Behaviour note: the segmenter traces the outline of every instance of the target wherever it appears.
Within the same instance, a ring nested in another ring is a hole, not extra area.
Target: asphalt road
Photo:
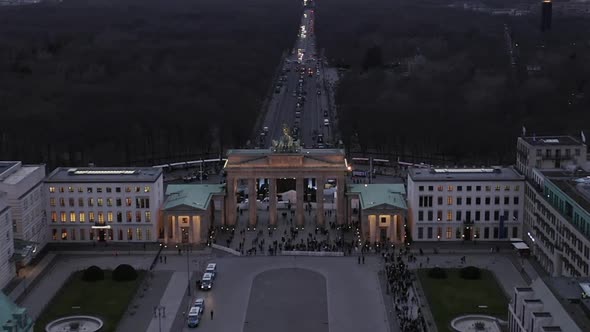
[[[265,117],[262,128],[258,128],[258,147],[267,148],[272,146],[272,140],[277,140],[282,136],[284,125],[288,126],[292,133],[298,131],[297,137],[303,147],[310,148],[322,147],[317,140],[318,133],[324,136],[324,144],[331,143],[333,118],[328,107],[327,92],[324,76],[324,61],[320,61],[316,48],[314,29],[314,9],[306,9],[302,18],[297,40],[292,53],[287,56],[282,65],[282,73],[274,84],[274,93]],[[306,98],[301,108],[296,107],[300,96]],[[328,111],[328,116],[324,118],[324,110]],[[326,118],[329,122],[328,127],[324,123]],[[300,110],[299,119],[295,114]],[[283,86],[277,87],[278,83]]]

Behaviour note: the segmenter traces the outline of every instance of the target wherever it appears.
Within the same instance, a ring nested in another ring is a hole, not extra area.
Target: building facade
[[[517,139],[516,169],[530,179],[533,175],[533,169],[574,169],[578,167],[586,168],[588,163],[587,154],[587,146],[583,143],[575,138],[570,136],[541,136],[523,137]]]
[[[515,287],[508,306],[508,332],[577,332],[588,331],[580,329],[576,321],[568,313],[556,296],[540,277],[533,281],[529,287]],[[587,323],[582,320],[582,324]]]
[[[11,210],[7,203],[6,194],[0,192],[0,237],[3,241],[0,241],[0,290],[14,277],[16,272],[14,263],[12,258],[14,254],[14,249],[13,232]]]
[[[45,165],[24,165],[19,161],[8,161],[4,162],[0,162],[0,192],[5,192],[7,195],[7,203],[11,208],[13,233],[16,240],[15,248],[19,254],[19,262],[26,265],[31,258],[45,246],[48,240],[44,199],[43,182],[45,175]]]
[[[28,314],[27,309],[19,307],[9,298],[4,293],[0,292],[0,329],[4,332],[32,332],[34,329],[34,322]]]
[[[524,177],[512,168],[450,169],[440,169],[436,168],[424,169],[409,169],[407,185],[407,200],[412,240],[417,241],[446,241],[479,240],[490,241],[507,240],[520,237],[522,232]]]
[[[159,168],[57,168],[45,179],[46,207],[50,242],[91,242],[95,241],[136,242],[157,242],[159,210],[164,198],[163,171]]]
[[[573,172],[562,170],[539,170],[535,169],[531,178],[527,182],[525,196],[525,210],[524,227],[527,233],[524,238],[539,262],[551,276],[589,276],[590,254],[590,172],[580,171]]]

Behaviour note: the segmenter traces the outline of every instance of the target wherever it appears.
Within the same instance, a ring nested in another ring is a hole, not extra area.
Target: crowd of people
[[[415,257],[408,253],[407,248],[400,250],[397,256],[394,249],[393,253],[385,252],[382,255],[384,259],[388,292],[393,296],[396,317],[402,332],[421,332],[426,331],[426,322],[419,306],[418,301],[412,287],[413,277],[404,261],[404,256],[408,262],[415,261]]]

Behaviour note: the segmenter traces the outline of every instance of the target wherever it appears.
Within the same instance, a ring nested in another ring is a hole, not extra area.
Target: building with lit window
[[[100,241],[129,242],[152,242],[158,239],[158,221],[159,209],[164,197],[163,173],[161,168],[56,168],[45,180],[46,205],[50,242],[85,242]]]
[[[0,161],[0,192],[6,192],[7,203],[11,208],[12,219],[11,221],[15,242],[15,257],[16,263],[20,266],[25,265],[45,246],[48,241],[44,200],[43,181],[45,177],[45,165],[24,165],[19,161]]]
[[[572,170],[542,170],[534,169],[531,178],[528,179],[525,192],[525,207],[524,228],[526,232],[525,240],[541,265],[551,276],[589,276],[590,252],[590,173],[580,169]]]
[[[407,192],[408,216],[413,241],[449,241],[472,240],[497,241],[520,237],[522,232],[524,177],[514,169],[497,167],[498,168],[467,168],[445,169],[437,168],[421,169],[410,169],[408,173]]]

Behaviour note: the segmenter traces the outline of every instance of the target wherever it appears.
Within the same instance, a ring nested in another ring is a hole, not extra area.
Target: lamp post
[[[161,305],[156,305],[158,306],[154,306],[154,317],[157,318],[158,318],[159,326],[159,332],[161,332],[162,331],[161,320],[166,317],[166,307]]]
[[[190,271],[189,256],[190,252],[189,248],[190,244],[188,242],[186,245],[185,251],[186,249],[187,263],[187,283],[188,295],[190,298],[191,294],[191,288]]]

